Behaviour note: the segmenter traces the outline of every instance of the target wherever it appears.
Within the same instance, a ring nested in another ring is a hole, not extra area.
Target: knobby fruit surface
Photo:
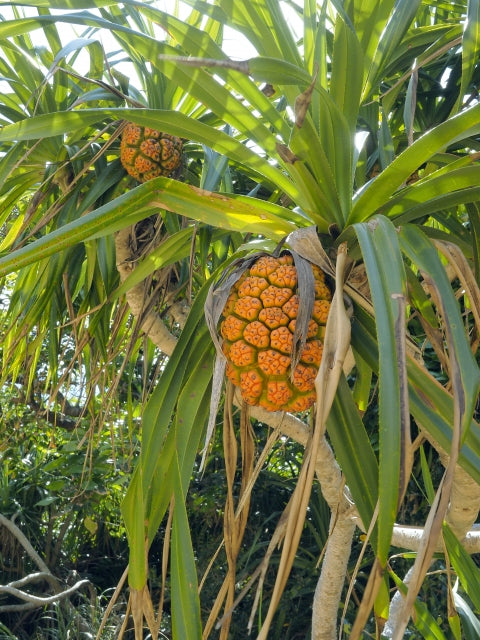
[[[325,281],[324,273],[320,268],[312,264],[315,286],[315,298],[312,314],[308,326],[306,343],[300,355],[300,359],[292,375],[291,366],[294,333],[299,306],[297,270],[290,254],[284,254],[279,257],[265,256],[258,258],[233,286],[223,311],[220,327],[223,343],[222,348],[227,360],[226,375],[241,391],[243,399],[250,405],[259,405],[270,411],[304,411],[312,405],[316,397],[314,384],[322,356],[325,327],[330,308],[331,292]]]
[[[169,176],[181,165],[183,144],[181,138],[148,127],[144,127],[131,123],[127,123],[122,134],[120,149],[120,158],[123,166],[129,174],[140,182],[144,182],[159,176]]]

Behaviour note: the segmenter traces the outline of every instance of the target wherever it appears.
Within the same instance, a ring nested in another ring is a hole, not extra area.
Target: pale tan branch
[[[423,533],[423,527],[419,527],[396,524],[394,528],[392,539],[392,546],[400,548],[404,550],[413,551],[418,550]],[[462,543],[463,548],[470,554],[480,553],[480,524],[474,524],[463,538]],[[435,548],[436,552],[444,552],[444,545],[439,541]]]
[[[53,577],[46,563],[35,550],[27,538],[14,522],[2,514],[0,514],[0,526],[3,526],[9,530],[11,534],[15,537],[38,567],[41,572],[49,574]]]
[[[460,465],[456,465],[452,486],[449,506],[447,511],[446,520],[458,539],[462,542],[471,529],[477,518],[480,508],[480,487]],[[445,464],[448,459],[441,455],[442,463]]]
[[[23,587],[28,584],[44,581],[48,582],[55,591],[58,587],[58,580],[51,573],[47,572],[36,572],[27,575],[20,579],[10,582],[5,586],[17,588]]]
[[[353,537],[358,521],[358,515],[345,485],[341,471],[332,450],[324,436],[319,444],[316,467],[316,474],[321,486],[322,493],[331,510],[330,530],[323,559],[321,573],[316,588],[312,608],[312,640],[331,640],[336,638],[337,621],[339,606],[344,585]]]
[[[22,546],[30,557],[39,567],[40,571],[32,573],[18,580],[9,583],[5,585],[0,585],[0,593],[4,593],[22,600],[24,604],[6,604],[0,606],[0,613],[31,610],[37,608],[59,601],[66,598],[84,586],[88,586],[93,599],[95,595],[91,582],[85,579],[79,581],[74,585],[62,591],[59,580],[53,575],[44,561],[35,550],[25,535],[17,526],[13,521],[0,514],[0,526],[4,526],[15,538]],[[38,596],[27,592],[19,588],[40,581],[44,581],[48,583],[53,590],[55,594],[47,596]]]
[[[320,576],[315,591],[312,609],[312,640],[334,640],[337,635],[337,618],[349,560],[352,541],[356,526],[355,522],[348,513],[333,512],[331,518],[331,530],[324,557]]]
[[[480,485],[457,463],[454,473],[449,505],[446,517],[447,522],[459,540],[462,541],[465,537],[472,529],[477,519],[480,508]],[[443,466],[447,466],[449,458],[447,453],[431,435],[424,428],[421,433],[438,453]]]
[[[393,638],[395,629],[399,623],[404,601],[404,597],[400,590],[397,590],[392,598],[390,603],[388,619],[381,635],[387,638]],[[413,575],[413,565],[407,572],[403,581],[404,584],[407,588]]]
[[[177,339],[169,330],[158,313],[151,309],[146,309],[145,305],[146,293],[144,283],[140,282],[129,289],[125,294],[131,313],[140,324],[140,328],[144,331],[149,338],[162,352],[168,356],[172,354],[176,344]],[[135,268],[135,263],[133,259],[132,245],[133,239],[133,227],[128,227],[119,231],[115,236],[116,258],[116,264],[122,283],[132,273]]]
[[[90,581],[86,579],[79,581],[74,585],[59,593],[49,596],[37,596],[8,585],[0,585],[0,593],[5,593],[16,597],[30,604],[32,608],[42,607],[46,605],[59,601],[71,595],[82,587],[91,585]],[[0,608],[0,612],[13,611],[19,605],[2,605]]]

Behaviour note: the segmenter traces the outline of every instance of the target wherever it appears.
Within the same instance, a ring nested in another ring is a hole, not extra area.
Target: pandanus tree
[[[259,565],[247,585],[261,602],[257,638],[269,636],[299,545],[313,485],[318,482],[332,513],[312,608],[311,638],[336,638],[348,605],[349,637],[358,639],[372,619],[384,637],[402,638],[407,631],[430,639],[447,637],[418,594],[436,553],[443,557],[449,580],[445,608],[454,638],[478,628],[479,572],[470,555],[480,549],[475,523],[480,505],[480,430],[476,408],[480,378],[476,358],[480,320],[478,277],[480,106],[477,99],[480,10],[477,0],[443,3],[414,0],[312,1],[242,0],[190,1],[172,11],[143,2],[35,0],[0,5],[13,11],[0,25],[2,93],[0,99],[0,195],[2,234],[0,270],[8,302],[2,349],[2,380],[23,389],[25,396],[56,415],[78,400],[91,423],[91,444],[97,427],[122,402],[128,404],[129,430],[111,426],[116,439],[131,437],[131,429],[141,430],[141,449],[122,507],[130,548],[128,575],[131,609],[138,639],[145,624],[158,638],[161,617],[148,588],[148,550],[162,522],[165,527],[163,577],[170,582],[173,638],[227,637],[241,596],[235,574],[254,484],[271,448],[290,438],[306,447],[296,486]],[[231,336],[219,328],[230,288],[239,284],[258,256],[294,256],[298,282],[297,329],[291,329],[292,348],[304,348],[312,304],[312,273],[323,273],[329,288],[326,327],[316,335],[324,350],[308,382],[317,402],[296,412],[271,411],[224,381],[222,345]],[[214,602],[202,603],[210,615],[201,617],[199,585],[185,502],[191,477],[209,464],[209,442],[219,413],[222,422],[227,499],[224,510],[225,577]],[[127,121],[139,133],[148,129],[183,141],[183,164],[139,183],[121,166],[121,138]],[[423,526],[401,521],[413,467],[431,505]],[[282,546],[273,591],[261,592],[269,561],[277,545]],[[349,595],[365,556],[373,558],[355,608]],[[143,371],[143,388],[120,395],[119,384],[137,366]],[[345,591],[352,539],[359,530],[365,543]],[[401,550],[412,552],[407,575],[398,575],[389,559]],[[255,427],[260,424],[272,427],[263,451],[255,455]],[[224,43],[241,37],[240,56],[228,57]],[[77,36],[62,42],[63,25],[73,25]],[[377,408],[374,432],[365,419],[372,404]],[[240,60],[245,42],[253,54]]]

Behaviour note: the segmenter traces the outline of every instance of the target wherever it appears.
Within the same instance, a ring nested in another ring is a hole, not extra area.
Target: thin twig
[[[157,56],[157,60],[179,63],[186,66],[197,67],[203,67],[224,68],[238,71],[246,75],[250,75],[249,60],[238,61],[234,61],[230,59],[226,59],[220,60],[220,59],[196,57],[173,56],[161,54]]]

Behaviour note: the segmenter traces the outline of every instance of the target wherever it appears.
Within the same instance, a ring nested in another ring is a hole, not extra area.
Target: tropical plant
[[[0,271],[4,288],[2,379],[60,415],[73,406],[91,422],[91,439],[109,423],[116,447],[128,448],[135,433],[142,444],[122,507],[129,542],[130,606],[140,640],[145,620],[152,636],[159,637],[164,590],[156,611],[148,584],[148,552],[162,523],[164,528],[163,590],[168,578],[173,638],[211,637],[220,618],[219,638],[227,638],[237,602],[248,589],[257,589],[250,624],[258,618],[257,638],[266,638],[274,623],[303,532],[313,484],[318,481],[332,516],[313,604],[312,639],[335,638],[339,623],[351,638],[360,638],[374,619],[379,635],[401,639],[407,631],[428,638],[448,637],[419,593],[435,554],[442,554],[447,580],[445,609],[453,637],[472,637],[479,624],[479,571],[469,554],[480,549],[474,524],[480,505],[479,423],[476,408],[480,378],[476,360],[480,322],[479,259],[480,105],[477,100],[480,10],[478,0],[449,3],[414,0],[361,1],[191,0],[166,12],[152,2],[97,0],[34,0],[0,4],[12,12],[0,24],[2,94],[0,98],[0,217],[2,228]],[[272,253],[279,243],[324,271],[335,289],[326,328],[313,411],[296,415],[243,406],[230,383],[224,388],[221,357],[214,366],[216,333],[229,283],[228,267],[260,251]],[[224,512],[225,578],[203,619],[187,506],[190,479],[209,463],[209,442],[221,405],[226,497]],[[236,576],[255,479],[272,452],[288,437],[306,447],[295,487],[257,568],[239,584]],[[158,176],[138,186],[120,165],[120,140],[126,121],[183,139],[183,166],[174,177]],[[430,506],[423,522],[416,521],[407,505],[412,468]],[[233,32],[256,52],[248,59],[232,59],[224,49]],[[352,539],[358,528],[364,536],[363,548],[344,592]],[[261,591],[276,545],[283,545],[272,590]],[[393,558],[398,548],[413,552],[414,562],[399,576]],[[272,427],[261,453],[255,454],[255,427],[258,423]],[[349,592],[361,574],[361,597],[354,607]],[[62,42],[63,25],[75,25],[78,36]],[[116,44],[104,47],[106,33]],[[445,465],[439,481],[436,464]]]

